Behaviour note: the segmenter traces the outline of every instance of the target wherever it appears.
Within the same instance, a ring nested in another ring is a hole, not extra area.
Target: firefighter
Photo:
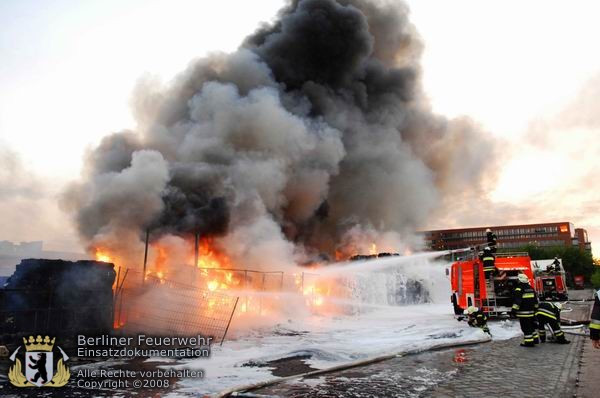
[[[495,258],[490,247],[485,247],[482,254],[480,255],[480,259],[483,263],[483,269],[486,281],[491,278],[489,277],[496,272],[495,262]]]
[[[451,302],[452,302],[455,315],[461,315],[465,312],[464,311],[458,304],[458,292],[456,291],[454,291],[451,297]]]
[[[477,307],[471,306],[467,308],[468,316],[468,322],[469,326],[474,327],[478,327],[486,333],[491,334],[487,325],[487,316],[481,311]]]
[[[593,347],[600,350],[600,288],[596,293],[594,304],[592,311],[591,318],[589,326],[590,332],[590,337],[593,342]]]
[[[513,304],[511,312],[514,315],[519,319],[521,329],[524,335],[524,340],[521,346],[528,347],[534,347],[539,341],[539,336],[536,330],[536,322],[535,315],[538,305],[538,301],[534,290],[529,283],[528,277],[524,274],[518,274],[518,282],[514,289],[513,298]]]
[[[536,317],[538,322],[539,336],[541,342],[544,343],[546,340],[546,336],[545,325],[548,324],[553,332],[557,343],[562,344],[569,344],[571,341],[566,340],[564,332],[560,329],[560,312],[563,306],[559,303],[545,302],[540,302],[536,313]]]
[[[555,256],[553,263],[547,266],[546,270],[548,274],[557,273],[559,272],[560,268],[560,262],[558,258],[558,256]]]
[[[495,233],[493,233],[491,229],[487,228],[486,231],[487,245],[491,250],[492,253],[495,254],[497,250],[497,237]]]

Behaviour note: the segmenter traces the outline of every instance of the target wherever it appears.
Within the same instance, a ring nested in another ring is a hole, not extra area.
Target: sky
[[[82,250],[73,227],[56,203],[63,186],[80,175],[84,154],[110,132],[136,127],[128,102],[138,79],[149,76],[168,82],[194,59],[215,51],[231,52],[262,22],[272,20],[284,0],[241,1],[165,0],[45,1],[0,1],[0,215],[0,240],[44,240],[47,250]],[[596,50],[600,29],[597,18],[600,5],[593,1],[540,1],[408,0],[412,21],[423,39],[423,87],[435,112],[450,117],[468,116],[496,138],[500,161],[483,206],[459,219],[442,218],[431,221],[429,228],[524,222],[572,221],[577,226],[587,228],[592,241],[600,235],[600,189],[595,187],[600,142],[596,139],[600,122],[600,53]]]

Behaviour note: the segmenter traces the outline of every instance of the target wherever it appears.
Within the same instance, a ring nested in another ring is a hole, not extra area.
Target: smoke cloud
[[[44,240],[44,250],[64,250],[70,248],[74,243],[72,238],[75,234],[72,228],[64,223],[64,213],[57,207],[58,186],[62,186],[63,181],[52,180],[34,172],[23,158],[0,138],[0,240],[23,241]],[[10,267],[16,265],[11,262]]]
[[[471,120],[449,120],[433,113],[422,91],[420,77],[421,42],[403,4],[358,0],[297,0],[285,7],[274,24],[262,26],[232,54],[217,54],[196,61],[168,86],[147,78],[137,86],[132,103],[138,129],[110,135],[87,157],[83,180],[73,185],[64,195],[64,205],[72,210],[81,236],[91,249],[102,245],[131,253],[139,249],[144,229],[150,228],[154,240],[169,236],[189,238],[195,233],[212,237],[234,259],[248,267],[277,268],[322,253],[332,255],[364,230],[366,236],[384,236],[384,250],[400,251],[401,242],[412,245],[410,238],[442,201],[467,189],[477,190],[494,153],[489,139]]]

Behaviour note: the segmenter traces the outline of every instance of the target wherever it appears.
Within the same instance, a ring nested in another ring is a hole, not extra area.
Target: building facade
[[[581,228],[575,228],[571,222],[558,222],[552,223],[494,226],[424,231],[425,246],[432,250],[449,250],[470,247],[486,243],[486,229],[490,228],[498,237],[498,250],[518,248],[529,245],[544,247],[554,247],[558,246],[567,247],[577,246],[582,250],[591,251],[591,244],[588,240],[587,231]]]

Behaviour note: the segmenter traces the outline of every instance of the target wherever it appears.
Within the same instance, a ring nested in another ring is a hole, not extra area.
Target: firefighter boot
[[[570,344],[570,341],[565,338],[564,334],[556,338],[556,343],[559,344]]]

